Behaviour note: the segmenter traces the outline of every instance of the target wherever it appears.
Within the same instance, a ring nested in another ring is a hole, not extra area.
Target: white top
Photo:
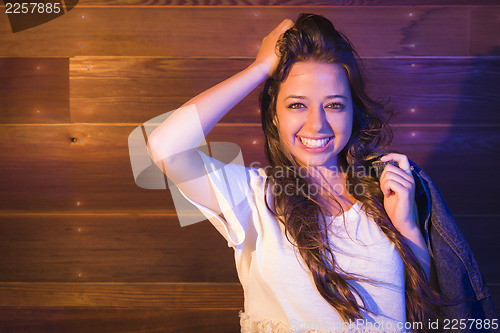
[[[336,260],[341,268],[350,273],[356,273],[388,284],[373,285],[365,282],[351,281],[366,302],[366,307],[378,315],[362,311],[363,319],[355,323],[347,330],[336,310],[320,295],[316,288],[310,271],[297,250],[285,237],[283,224],[274,218],[264,202],[265,169],[261,168],[248,168],[235,164],[224,164],[198,150],[202,158],[225,219],[182,194],[204,214],[234,249],[237,272],[244,291],[244,312],[240,311],[241,332],[363,332],[367,331],[404,332],[405,316],[404,270],[402,261],[394,246],[371,218],[367,216],[361,208],[360,202],[356,202],[345,214],[347,230],[345,229],[342,216],[331,218],[333,231],[329,233],[330,244]],[[359,305],[363,305],[358,296],[354,293]]]

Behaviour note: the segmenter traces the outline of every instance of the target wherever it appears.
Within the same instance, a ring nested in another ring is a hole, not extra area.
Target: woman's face
[[[277,98],[276,111],[277,123],[280,137],[283,144],[302,165],[311,166],[337,167],[337,155],[346,145],[351,135],[353,118],[353,110],[351,94],[346,74],[343,68],[337,64],[328,64],[308,61],[306,62],[298,62],[293,65],[287,78],[281,85]]]

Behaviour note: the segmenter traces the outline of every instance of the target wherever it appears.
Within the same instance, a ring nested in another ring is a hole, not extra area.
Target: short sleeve
[[[251,214],[250,196],[251,196],[248,168],[234,163],[226,164],[213,158],[208,156],[203,152],[198,150],[204,164],[211,185],[216,195],[217,201],[225,218],[223,218],[210,209],[194,201],[187,196],[179,189],[180,193],[191,203],[199,209],[222,235],[228,242],[228,247],[233,247],[243,243]]]

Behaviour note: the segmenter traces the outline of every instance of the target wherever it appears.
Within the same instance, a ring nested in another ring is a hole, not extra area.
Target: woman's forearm
[[[181,108],[185,106],[194,104],[198,110],[201,123],[205,132],[208,133],[223,116],[237,104],[260,84],[264,81],[267,76],[266,68],[255,62],[240,72],[211,88],[198,95],[182,105]]]
[[[222,117],[262,82],[267,76],[266,68],[255,62],[240,72],[189,100],[176,110],[162,123],[153,131],[149,137],[148,144],[155,154],[155,162],[167,158],[174,158],[175,155],[185,152],[193,152],[203,142],[204,138],[213,128]]]
[[[429,278],[431,261],[428,249],[427,248],[426,243],[419,229],[415,223],[409,223],[407,228],[401,228],[400,232],[404,237],[407,243],[419,261],[420,264],[424,270],[426,274],[427,278]]]

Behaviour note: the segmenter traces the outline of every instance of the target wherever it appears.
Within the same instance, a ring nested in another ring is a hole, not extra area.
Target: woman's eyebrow
[[[342,95],[329,95],[325,97],[325,99],[342,98],[346,100],[348,98]],[[290,98],[297,99],[307,99],[304,96],[292,95],[289,96],[285,98],[285,100],[288,99],[292,99]]]

